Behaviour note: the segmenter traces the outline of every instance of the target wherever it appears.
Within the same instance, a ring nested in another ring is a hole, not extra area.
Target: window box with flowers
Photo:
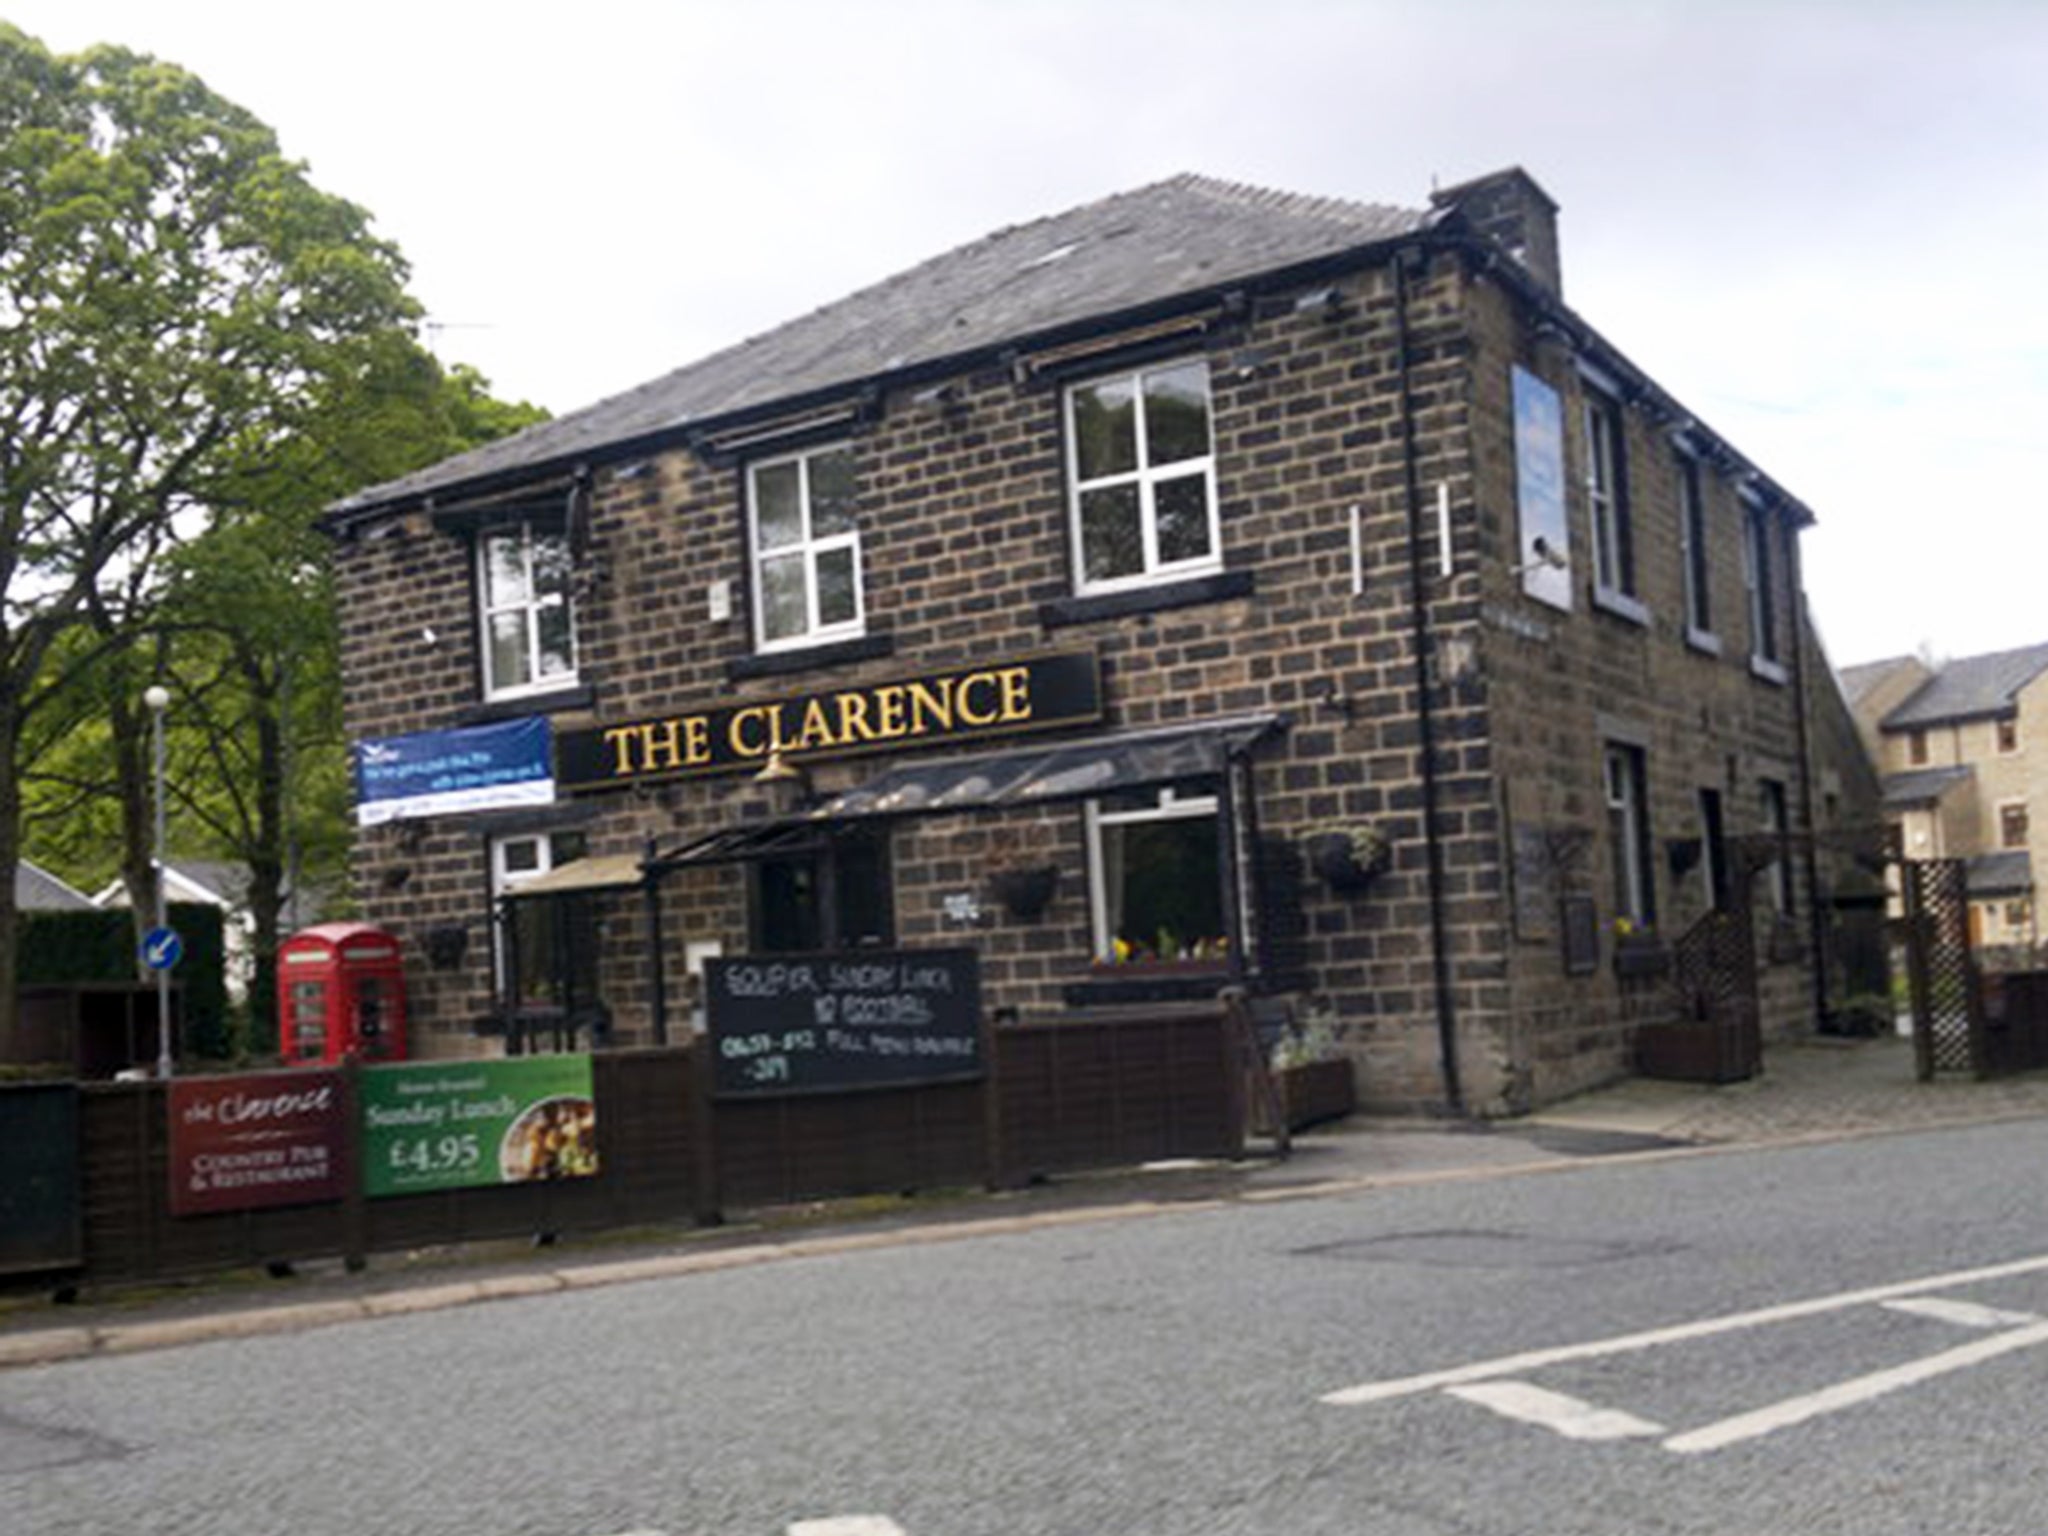
[[[1392,864],[1392,845],[1385,835],[1371,823],[1353,823],[1314,828],[1302,838],[1302,852],[1308,868],[1334,892],[1349,893],[1365,890]]]
[[[1671,965],[1670,950],[1653,928],[1624,917],[1615,920],[1613,965],[1616,976],[1625,979],[1642,979],[1660,977],[1668,973]]]

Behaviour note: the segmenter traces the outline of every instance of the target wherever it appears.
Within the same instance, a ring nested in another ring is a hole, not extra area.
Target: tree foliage
[[[175,689],[182,811],[223,851],[279,848],[285,742],[300,736],[339,752],[331,624],[312,511],[333,495],[425,462],[518,419],[466,375],[447,378],[415,341],[403,261],[359,207],[320,191],[260,122],[183,70],[113,46],[62,57],[0,22],[0,869],[12,868],[21,848],[23,770],[38,767],[37,825],[57,839],[114,832],[138,913],[153,906],[144,683],[161,680]],[[12,881],[0,879],[0,1038],[11,1032],[17,971]],[[319,753],[308,747],[300,788],[317,797]],[[325,795],[337,807],[344,792],[331,766]]]

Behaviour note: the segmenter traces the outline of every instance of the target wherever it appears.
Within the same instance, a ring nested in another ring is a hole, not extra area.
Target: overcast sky
[[[1566,299],[1611,341],[1817,513],[1805,570],[1822,632],[1838,665],[1929,647],[1949,657],[2048,641],[2048,566],[2040,446],[2048,388],[2048,6],[2043,0],[1527,0],[583,0],[579,5],[370,0],[313,7],[217,0],[0,0],[0,15],[61,53],[109,40],[179,63],[269,123],[321,186],[364,205],[409,258],[440,356],[477,365],[500,393],[563,412],[620,391],[982,234],[1185,171],[1322,195],[1424,207],[1430,189],[1519,163],[1559,201]]]

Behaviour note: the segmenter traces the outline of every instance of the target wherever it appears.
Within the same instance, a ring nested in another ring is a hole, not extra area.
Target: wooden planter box
[[[1635,940],[1618,944],[1613,955],[1613,965],[1616,976],[1626,979],[1642,979],[1659,977],[1668,973],[1671,966],[1671,953],[1668,946],[1658,941]]]
[[[1277,1070],[1273,1075],[1289,1131],[1295,1131],[1352,1114],[1356,1108],[1356,1090],[1353,1064],[1347,1057],[1302,1064]],[[1263,1107],[1255,1107],[1255,1131],[1270,1135],[1272,1127],[1264,1123]]]
[[[1719,1084],[1745,1080],[1755,1074],[1757,1063],[1738,1032],[1716,1022],[1687,1020],[1643,1026],[1636,1036],[1636,1067],[1641,1076],[1663,1080]]]

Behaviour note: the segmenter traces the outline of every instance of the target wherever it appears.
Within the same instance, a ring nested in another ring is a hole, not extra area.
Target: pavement
[[[1919,1082],[1908,1040],[1820,1038],[1766,1047],[1763,1073],[1747,1082],[1714,1086],[1630,1079],[1515,1120],[1472,1124],[1357,1116],[1299,1134],[1287,1159],[1258,1154],[1235,1162],[1182,1161],[1059,1179],[1021,1191],[954,1191],[927,1196],[830,1202],[752,1213],[716,1229],[682,1226],[550,1244],[492,1243],[377,1257],[360,1273],[335,1263],[303,1266],[282,1280],[255,1272],[60,1301],[44,1293],[0,1298],[0,1369],[269,1333],[882,1247],[930,1243],[1247,1202],[1309,1198],[1434,1181],[1556,1173],[1600,1157],[1661,1158],[2048,1116],[2048,1071],[1982,1083],[1961,1077]]]

